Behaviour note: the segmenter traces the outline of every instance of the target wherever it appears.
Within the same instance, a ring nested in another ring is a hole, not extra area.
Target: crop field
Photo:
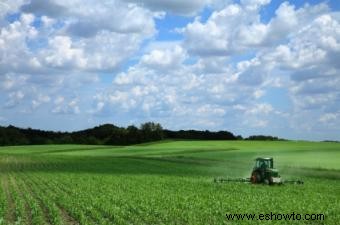
[[[248,141],[166,141],[140,145],[121,147],[109,146],[61,145],[6,147],[0,147],[0,224],[48,224],[52,225],[65,224],[189,224],[195,225],[218,224],[339,224],[340,218],[340,143],[297,142],[291,141],[274,142]],[[256,185],[245,183],[213,183],[213,177],[249,177],[256,156],[274,157],[274,164],[279,170],[282,177],[304,179],[304,185],[287,184],[278,186]],[[226,213],[279,213],[293,213],[304,214],[325,214],[325,221],[299,220],[291,221],[277,220],[227,220]]]

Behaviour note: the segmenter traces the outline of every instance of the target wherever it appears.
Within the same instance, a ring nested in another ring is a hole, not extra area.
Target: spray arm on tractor
[[[274,162],[272,157],[268,158],[259,157],[255,159],[255,165],[251,173],[251,174],[250,178],[214,178],[214,182],[241,182],[257,184],[281,184],[286,183],[299,184],[303,184],[303,181],[299,180],[283,180],[279,174],[278,170],[274,168]]]

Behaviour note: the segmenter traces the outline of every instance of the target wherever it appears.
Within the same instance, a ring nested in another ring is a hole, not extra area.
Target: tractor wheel
[[[251,183],[255,184],[256,182],[256,177],[253,173],[251,176]]]
[[[261,183],[261,177],[260,173],[256,172],[253,172],[251,178],[251,183],[256,184],[257,183]]]

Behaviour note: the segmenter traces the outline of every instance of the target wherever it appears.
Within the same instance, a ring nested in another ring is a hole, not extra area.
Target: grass
[[[340,143],[297,142],[293,141],[276,142],[246,141],[165,141],[133,146],[118,147],[106,146],[60,145],[0,147],[0,173],[1,177],[0,196],[0,224],[180,224],[337,224],[340,219]],[[242,183],[233,183],[217,184],[212,182],[214,177],[248,177],[253,165],[253,159],[258,156],[273,156],[277,167],[284,178],[299,178],[304,180],[305,184],[300,186],[292,185],[275,186],[253,185]],[[227,221],[225,213],[272,213],[297,213],[304,214],[321,213],[325,214],[325,221]]]

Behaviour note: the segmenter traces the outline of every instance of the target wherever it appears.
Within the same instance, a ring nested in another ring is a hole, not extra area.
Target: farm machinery
[[[242,182],[256,184],[266,184],[270,185],[277,184],[289,183],[298,184],[303,184],[303,180],[283,180],[279,174],[278,170],[274,168],[274,165],[273,158],[265,158],[259,157],[255,159],[255,165],[253,169],[249,178],[214,178],[214,182]]]

